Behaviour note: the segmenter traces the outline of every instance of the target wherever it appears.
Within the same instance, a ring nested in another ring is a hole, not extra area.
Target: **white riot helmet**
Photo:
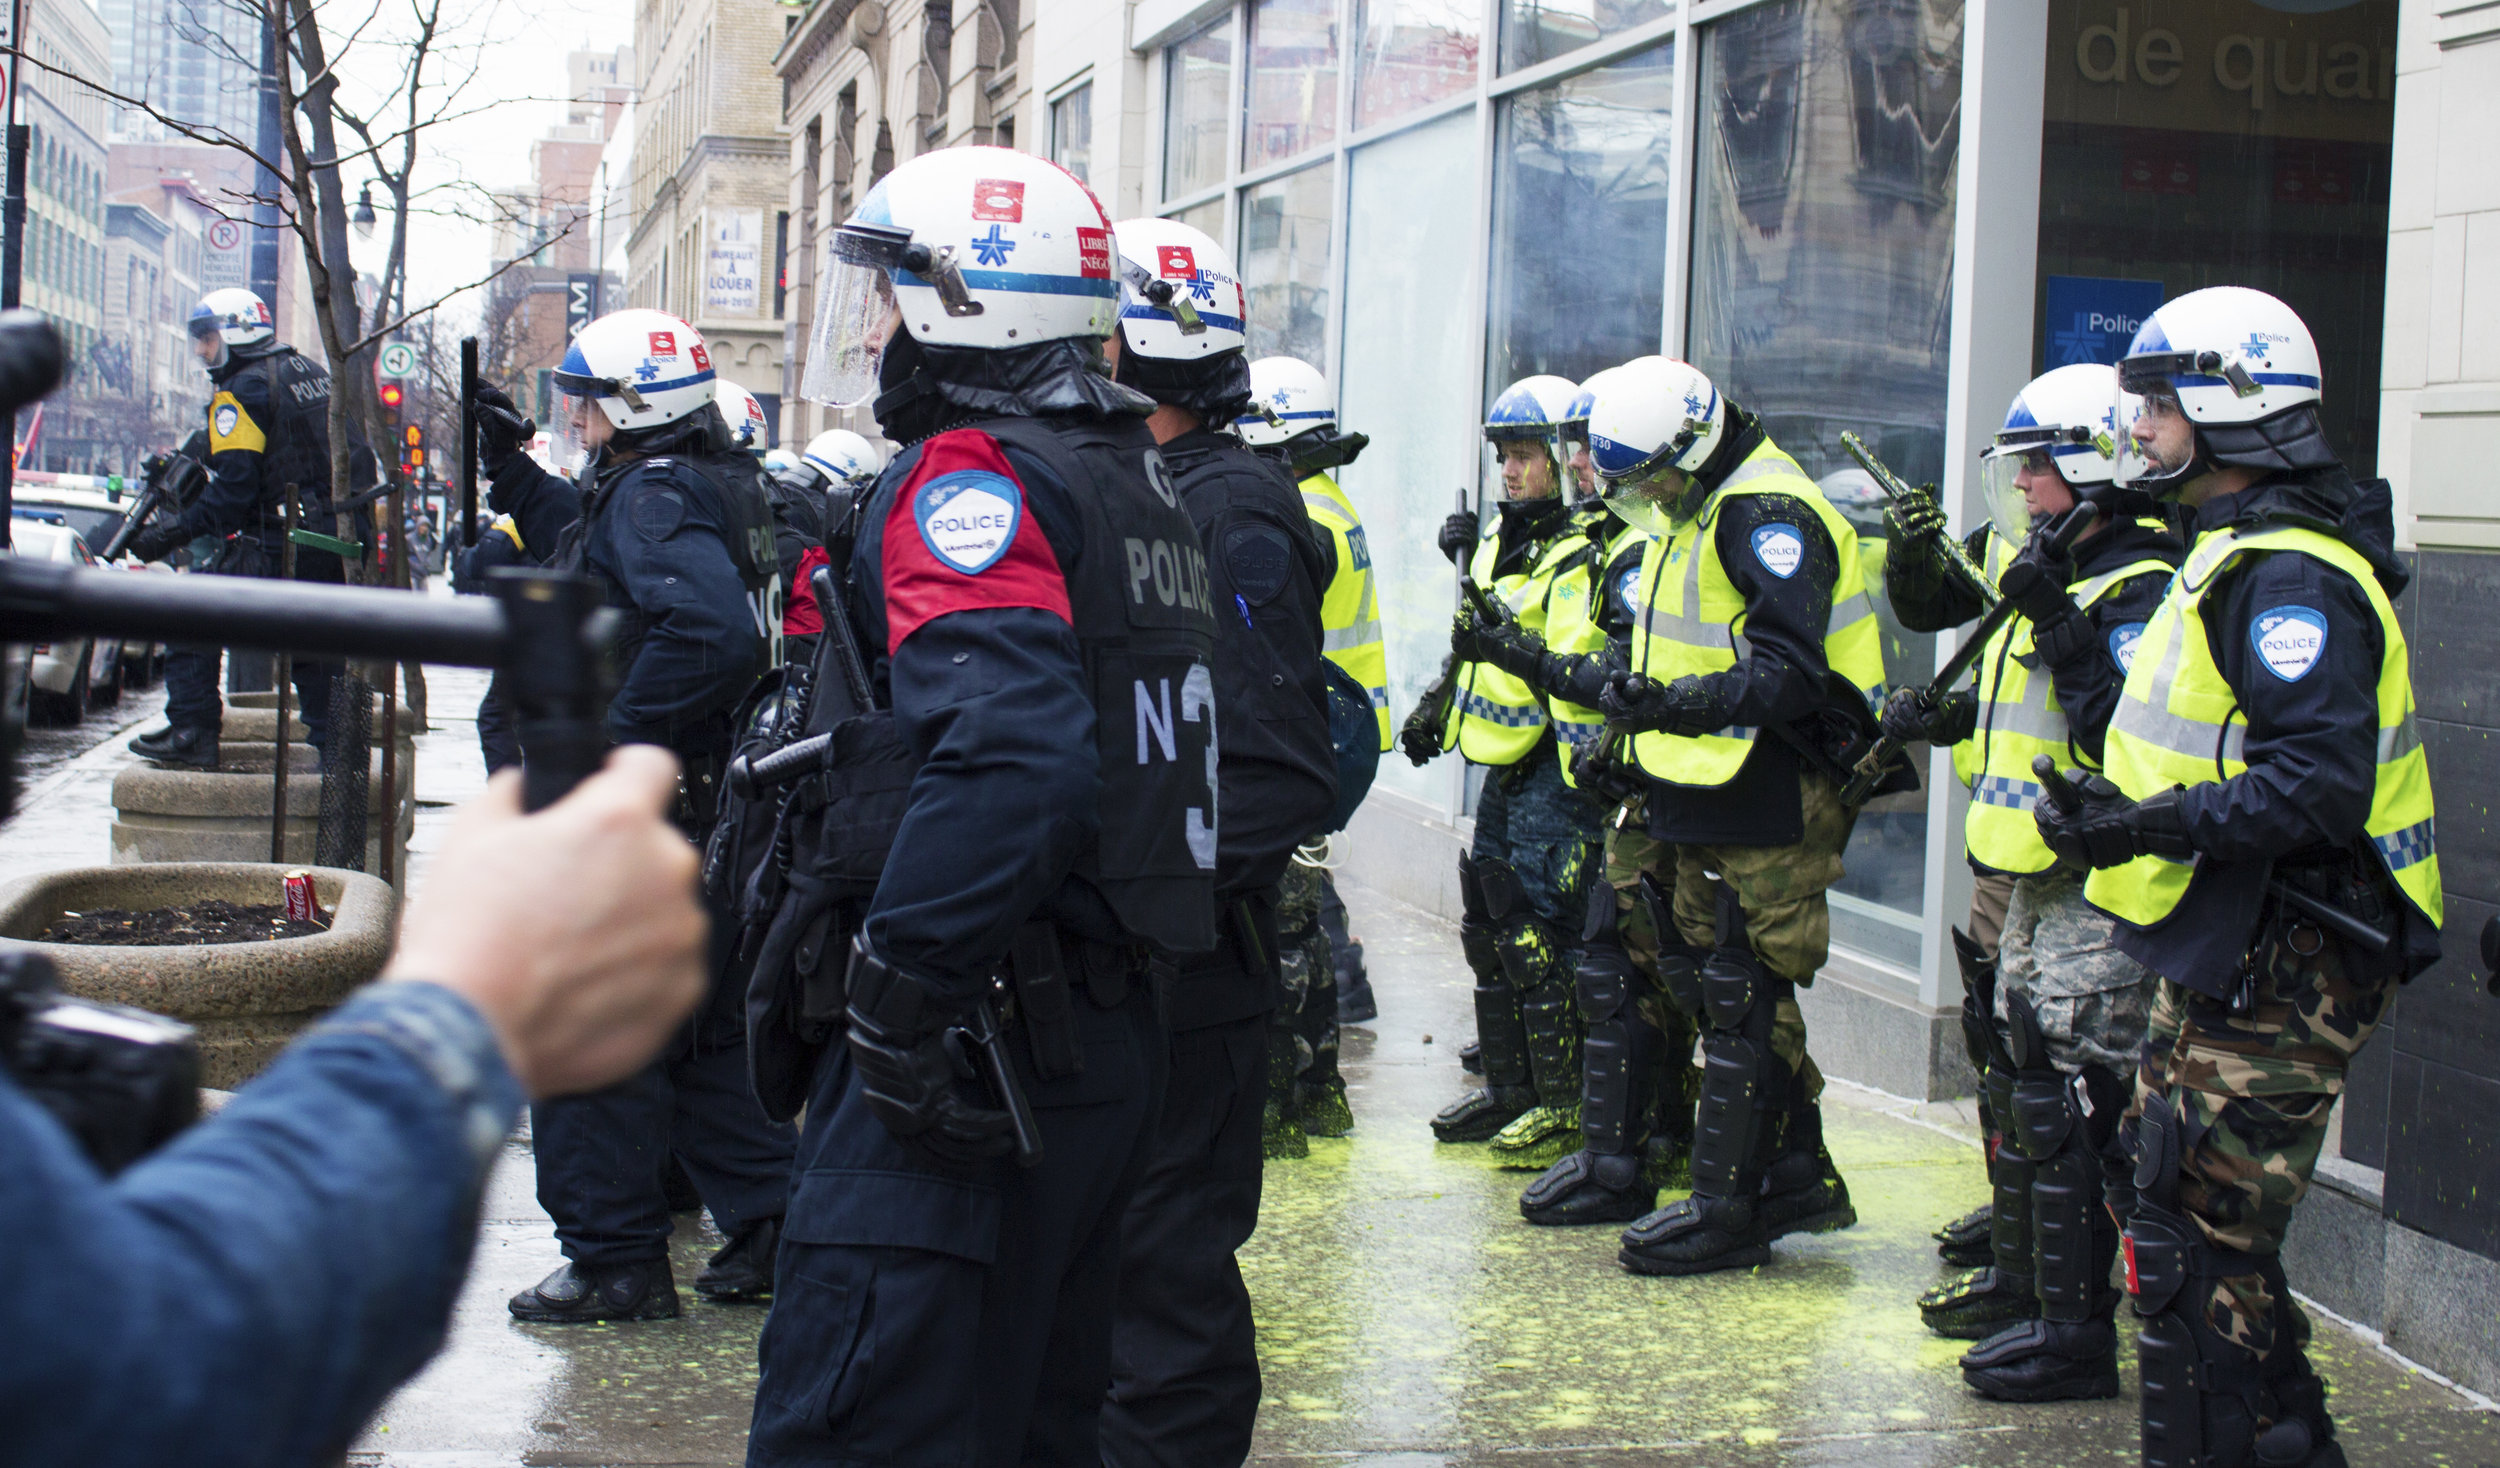
[[[1252,407],[1236,421],[1236,429],[1243,441],[1253,447],[1277,446],[1308,431],[1335,426],[1337,416],[1334,389],[1316,368],[1298,358],[1274,355],[1251,362]]]
[[[932,151],[903,164],[878,183],[851,218],[834,231],[830,266],[811,334],[804,395],[838,407],[859,404],[876,392],[884,347],[898,329],[923,344],[992,350],[1017,349],[1069,337],[1106,337],[1114,327],[1118,303],[1111,224],[1092,193],[1064,168],[1032,155],[994,147],[961,147]]]
[[[749,391],[726,379],[718,379],[715,400],[735,448],[751,453],[763,454],[770,437],[769,425],[760,401]]]
[[[2314,415],[2321,396],[2321,366],[2314,340],[2301,318],[2279,299],[2255,289],[2226,286],[2196,290],[2162,305],[2144,322],[2119,366],[2117,387],[2139,399],[2133,412],[2117,412],[2112,426],[2119,443],[2115,482],[2148,486],[2181,484],[2219,463],[2242,462],[2278,465],[2315,456],[2330,460]],[[2138,414],[2175,412],[2192,428],[2192,451],[2150,451],[2132,436]]]
[[[776,447],[766,451],[762,456],[762,467],[778,481],[801,470],[803,466],[800,456],[786,447]]]
[[[189,333],[198,340],[216,339],[220,345],[210,366],[223,367],[228,348],[268,342],[274,339],[274,322],[268,306],[255,292],[237,286],[215,289],[203,296],[193,309],[187,324]]]
[[[1663,357],[1645,357],[1622,365],[1599,382],[1590,411],[1590,451],[1610,509],[1631,525],[1655,535],[1669,535],[1691,487],[1690,476],[1713,456],[1729,430],[1731,407],[1707,376],[1687,362]]]
[[[1502,444],[1529,440],[1543,445],[1552,467],[1556,495],[1568,493],[1567,453],[1561,435],[1578,392],[1578,385],[1560,376],[1539,373],[1516,381],[1497,396],[1484,421],[1482,433],[1499,455]]]
[[[1626,363],[1598,371],[1582,381],[1567,413],[1561,432],[1561,439],[1574,482],[1574,489],[1587,498],[1597,498],[1602,487],[1595,481],[1594,459],[1589,452],[1589,420],[1600,385]],[[1585,465],[1591,481],[1584,485],[1578,481]]]
[[[2053,468],[2080,501],[2090,501],[2107,511],[2116,511],[2113,482],[2117,467],[2119,423],[2131,420],[2136,399],[2122,392],[2113,400],[2114,370],[2098,364],[2080,363],[2059,367],[2033,380],[2018,393],[1990,447],[1982,451],[1983,493],[1990,508],[1992,530],[2007,546],[2020,547],[2029,536],[2033,520],[2027,495],[2017,482],[2027,463],[2035,473]]]
[[[805,466],[824,476],[832,484],[863,487],[875,479],[884,466],[884,455],[875,445],[861,435],[846,429],[832,429],[821,433],[807,444],[803,457]]]
[[[1121,351],[1155,359],[1189,362],[1244,348],[1245,294],[1229,252],[1204,233],[1175,219],[1139,218],[1121,222],[1114,227],[1120,282],[1119,327]]]
[[[634,308],[603,315],[583,328],[550,378],[555,390],[575,403],[596,406],[615,430],[643,430],[672,424],[714,403],[716,377],[708,349],[696,329],[678,317],[654,309]]]

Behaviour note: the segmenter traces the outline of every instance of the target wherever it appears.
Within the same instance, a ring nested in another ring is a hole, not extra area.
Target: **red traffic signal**
[[[381,406],[396,413],[404,405],[405,389],[400,383],[393,381],[384,381],[378,388]]]

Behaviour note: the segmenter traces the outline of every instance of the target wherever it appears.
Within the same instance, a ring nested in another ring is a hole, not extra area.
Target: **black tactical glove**
[[[1421,767],[1447,751],[1444,739],[1449,723],[1454,695],[1454,658],[1445,661],[1439,674],[1421,695],[1416,706],[1403,722],[1399,735],[1399,747],[1414,766]]]
[[[187,543],[192,538],[183,531],[179,516],[167,515],[156,520],[137,533],[126,552],[143,562],[161,561]]]
[[[2034,767],[2049,793],[2034,805],[2033,814],[2043,841],[2067,866],[2084,871],[2120,865],[2148,853],[2183,861],[2193,856],[2178,803],[2181,790],[2174,786],[2137,803],[2101,775],[2070,769],[2062,775]]]
[[[1897,504],[1885,510],[1884,518],[1894,544],[1910,541],[1925,545],[1948,532],[1948,518],[1938,498],[1935,485],[1920,486],[1921,496],[1907,504]]]
[[[535,436],[537,429],[534,419],[523,415],[506,393],[490,385],[481,385],[476,393],[479,470],[491,478],[500,474],[514,456]]]
[[[1665,684],[1638,674],[1628,674],[1608,682],[1599,702],[1609,725],[1624,733],[1659,732],[1690,737],[1716,731],[1729,723],[1725,709],[1700,675],[1688,675]]]
[[[1969,737],[1976,726],[1977,699],[1974,691],[1960,688],[1931,704],[1923,687],[1905,687],[1894,690],[1881,714],[1881,734],[1902,743],[1924,742],[1949,746]]]
[[[1478,514],[1471,510],[1456,511],[1446,518],[1440,530],[1437,543],[1442,556],[1446,559],[1471,554],[1480,539],[1481,532]]]
[[[864,934],[854,942],[848,978],[847,1040],[868,1108],[897,1140],[918,1145],[942,1161],[963,1166],[1003,1156],[1014,1146],[1012,1123],[1006,1111],[967,1100],[967,1087],[978,1075],[962,1029],[960,1008],[940,1001],[925,982],[888,967],[869,947]]]
[[[2044,628],[2080,614],[2067,589],[2073,564],[2065,556],[2051,556],[2037,546],[2024,550],[2000,577],[1997,591],[2038,628]]]

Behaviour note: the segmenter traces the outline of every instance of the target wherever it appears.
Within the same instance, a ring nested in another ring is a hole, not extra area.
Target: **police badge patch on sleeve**
[[[2107,640],[2110,653],[2123,675],[2131,672],[2140,641],[2147,623],[2139,621],[2117,625],[2110,630]]]
[[[1796,573],[1803,561],[1805,550],[1801,535],[1793,525],[1775,523],[1756,527],[1751,536],[1752,549],[1759,563],[1772,574],[1781,579],[1788,579]]]
[[[2255,650],[2270,672],[2285,682],[2298,681],[2321,660],[2327,637],[2327,623],[2321,613],[2305,606],[2290,605],[2259,612],[2252,620],[2250,634]]]
[[[913,497],[912,514],[924,544],[942,564],[964,575],[978,574],[996,563],[1014,540],[1023,509],[1020,487],[1006,476],[984,470],[965,470],[942,475],[921,486]]]

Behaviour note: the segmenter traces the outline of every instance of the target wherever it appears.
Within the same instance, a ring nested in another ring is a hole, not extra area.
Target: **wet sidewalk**
[[[1526,1175],[1489,1169],[1480,1149],[1436,1147],[1425,1122],[1462,1084],[1455,1051],[1469,1031],[1468,983],[1450,926],[1347,882],[1347,894],[1381,1000],[1382,1020],[1348,1032],[1344,1054],[1359,1122],[1352,1138],[1314,1141],[1309,1159],[1269,1165],[1261,1229],[1244,1256],[1258,1308],[1266,1389],[1253,1461],[1272,1464],[1599,1465],[2122,1465],[2136,1462],[2134,1372],[2117,1402],[2013,1409],[1967,1394],[1953,1365],[1964,1344],[1928,1337],[1909,1302],[1942,1276],[1927,1231],[1981,1201],[1985,1185],[1965,1106],[1917,1106],[1842,1086],[1827,1100],[1828,1133],[1863,1220],[1845,1233],[1784,1241],[1772,1268],[1680,1281],[1633,1278],[1615,1265],[1614,1229],[1532,1230],[1515,1213]],[[684,1287],[720,1239],[691,1217],[681,1219],[674,1261],[687,1312],[679,1321],[620,1327],[528,1327],[510,1322],[502,1302],[560,1262],[545,1218],[532,1199],[526,1141],[514,1141],[493,1181],[472,1277],[443,1357],[392,1401],[349,1461],[397,1468],[740,1463],[761,1311],[705,1304]],[[2322,1319],[2316,1350],[2358,1468],[2500,1464],[2500,1419]],[[474,698],[438,683],[433,713],[447,743]]]

